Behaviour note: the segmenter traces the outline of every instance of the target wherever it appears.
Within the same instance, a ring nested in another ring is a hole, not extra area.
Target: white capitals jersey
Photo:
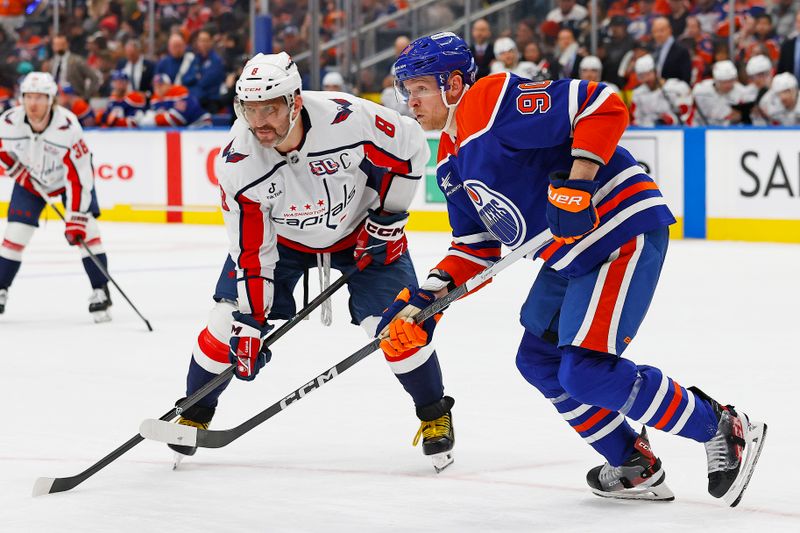
[[[34,133],[28,124],[23,106],[16,106],[0,115],[0,163],[6,172],[18,162],[23,164],[31,175],[38,182],[35,187],[29,180],[21,180],[21,185],[36,195],[39,189],[51,197],[66,193],[66,206],[68,210],[78,212],[88,212],[91,200],[91,193],[93,186],[93,173],[91,161],[91,153],[84,139],[83,131],[77,117],[71,112],[57,105],[53,109],[51,121],[42,133]]]
[[[632,95],[632,122],[634,126],[651,127],[658,125],[678,125],[682,122],[688,125],[691,121],[692,102],[691,97],[668,97],[664,95],[663,88],[659,87],[652,89],[644,83],[634,89]]]
[[[324,253],[344,250],[354,245],[358,229],[365,219],[369,208],[395,213],[407,211],[429,160],[430,153],[424,132],[417,122],[394,111],[345,93],[303,91],[303,108],[297,122],[304,128],[304,137],[296,150],[286,154],[262,147],[243,119],[237,119],[230,132],[232,137],[218,157],[216,164],[222,195],[223,215],[230,242],[230,255],[236,264],[239,310],[263,320],[271,305],[273,269],[278,259],[277,241],[294,249],[312,253]]]
[[[752,102],[755,97],[741,83],[735,82],[733,89],[726,94],[720,94],[715,87],[713,79],[706,79],[695,85],[693,89],[694,100],[698,110],[695,116],[695,125],[730,125],[730,114],[734,111],[732,106]]]
[[[781,101],[777,93],[770,89],[764,95],[759,103],[759,107],[768,125],[781,125],[790,126],[800,124],[800,98],[798,98],[793,109],[787,109]]]

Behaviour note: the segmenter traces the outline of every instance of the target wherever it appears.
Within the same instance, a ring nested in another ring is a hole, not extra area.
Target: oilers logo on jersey
[[[522,243],[526,233],[526,224],[521,212],[517,206],[506,197],[498,192],[491,189],[479,180],[466,180],[463,185],[470,199],[474,204],[479,216],[487,228],[496,238],[509,247],[513,248]]]

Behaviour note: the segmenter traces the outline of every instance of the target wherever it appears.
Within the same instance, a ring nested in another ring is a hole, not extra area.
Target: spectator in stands
[[[531,79],[535,81],[552,80],[560,79],[560,64],[550,55],[543,53],[540,45],[535,42],[531,42],[525,48],[523,52],[523,60],[529,62],[535,66],[535,74]]]
[[[779,125],[792,126],[800,123],[800,104],[798,101],[798,81],[790,72],[785,72],[775,76],[772,82],[770,90],[766,93],[761,102],[760,107],[761,112],[766,118],[769,124],[774,125]]]
[[[58,95],[58,104],[68,110],[75,114],[82,127],[91,127],[96,125],[95,116],[88,102],[77,94],[73,87],[68,83],[64,83],[60,88]]]
[[[344,80],[342,76],[339,72],[334,71],[330,71],[325,74],[322,80],[322,88],[324,91],[328,91],[345,92],[345,84]]]
[[[654,60],[656,64],[656,73],[662,79],[677,78],[687,83],[691,83],[691,58],[689,52],[679,43],[675,39],[672,33],[672,28],[668,19],[664,17],[657,17],[652,24],[652,37],[655,48],[654,53]]]
[[[754,28],[752,36],[749,43],[744,47],[744,61],[748,60],[762,50],[766,51],[771,60],[775,62],[779,60],[780,48],[777,38],[772,25],[772,18],[767,14],[763,12],[754,17]]]
[[[606,80],[620,87],[625,87],[627,79],[624,73],[619,72],[623,59],[633,48],[635,43],[633,39],[627,32],[627,20],[624,16],[616,15],[610,18],[608,29],[608,34],[602,42],[602,46],[604,51],[603,68]]]
[[[711,34],[715,34],[719,23],[726,17],[726,13],[721,4],[718,0],[697,0],[694,9],[689,13],[696,17],[704,33]]]
[[[152,93],[152,80],[155,70],[155,64],[151,61],[143,57],[141,43],[138,39],[132,38],[127,41],[124,46],[124,51],[125,57],[118,62],[117,69],[124,71],[129,80],[130,90],[147,94]]]
[[[490,73],[491,64],[495,59],[493,48],[493,44],[491,41],[491,28],[487,20],[482,18],[475,21],[471,27],[472,42],[470,49],[474,58],[477,68],[477,73],[476,80],[486,76]]]
[[[654,10],[654,6],[655,0],[639,0],[639,15],[634,18],[628,25],[628,33],[635,39],[645,42],[649,42],[651,38],[651,30],[652,24],[657,16]]]
[[[194,69],[197,73],[197,83],[189,87],[190,91],[199,101],[202,107],[211,113],[216,113],[221,107],[220,88],[226,78],[222,60],[213,48],[213,42],[211,34],[207,31],[202,30],[197,33],[194,47],[196,64]]]
[[[537,69],[532,63],[525,61],[520,61],[520,55],[515,42],[510,37],[501,37],[494,42],[494,54],[497,59],[494,62],[491,67],[491,73],[504,72],[511,72],[526,79],[533,79],[537,73]]]
[[[754,101],[754,106],[750,114],[750,118],[753,125],[766,125],[766,120],[760,109],[760,102],[770,87],[772,80],[772,63],[768,57],[764,55],[755,55],[746,63],[746,73],[750,82],[745,88],[748,92],[748,100]]]
[[[14,41],[19,37],[16,30],[24,25],[25,19],[25,11],[27,6],[31,0],[4,0],[0,2],[0,26]]]
[[[777,69],[778,73],[789,72],[793,74],[796,78],[800,78],[800,46],[798,46],[798,39],[800,39],[800,12],[795,16],[795,29],[793,37],[789,38],[782,44]]]
[[[568,27],[572,29],[577,29],[581,22],[587,18],[588,14],[588,10],[584,6],[577,4],[576,0],[558,0],[558,6],[549,12],[546,17],[546,20],[555,22],[559,24],[563,27]]]
[[[743,118],[748,115],[754,101],[748,99],[747,90],[737,81],[738,75],[736,67],[732,61],[724,60],[715,63],[712,68],[712,79],[704,80],[693,87],[693,94],[697,109],[696,120],[699,125],[713,125],[724,126],[741,123]]]
[[[670,13],[668,16],[672,31],[672,35],[677,36],[681,36],[686,29],[686,21],[689,15],[688,6],[686,0],[668,0],[670,9]]]
[[[537,40],[536,23],[535,19],[531,18],[523,19],[517,23],[514,39],[517,45],[518,50],[523,50],[528,44]]]
[[[96,94],[101,82],[100,77],[96,71],[87,65],[85,59],[70,52],[66,35],[58,34],[53,38],[52,47],[54,55],[50,63],[50,71],[59,87],[68,83],[79,97],[87,100]]]
[[[190,88],[196,85],[199,77],[197,71],[198,64],[195,61],[195,54],[187,49],[186,42],[180,33],[172,33],[169,37],[167,45],[167,54],[156,64],[155,74],[166,74],[169,80],[174,80],[170,83]]]
[[[558,61],[561,67],[561,76],[564,78],[576,78],[578,74],[578,70],[580,59],[578,56],[579,45],[572,30],[565,28],[559,31],[557,39]]]
[[[138,126],[145,127],[183,127],[196,128],[211,126],[211,115],[201,107],[199,101],[191,95],[186,87],[172,83],[166,74],[155,74],[153,80],[153,96],[150,102],[151,108],[136,120]]]
[[[775,31],[781,40],[785,39],[791,35],[795,30],[795,20],[798,13],[798,8],[796,0],[774,0],[770,10]]]
[[[602,74],[603,70],[601,61],[598,56],[588,55],[582,59],[579,65],[579,78],[582,80],[586,80],[596,82],[602,81]],[[609,81],[605,84],[615,92],[620,92],[619,87]]]
[[[97,123],[103,127],[118,127],[129,128],[136,127],[136,117],[146,111],[146,96],[141,92],[130,90],[130,80],[126,72],[118,69],[111,72],[111,91],[106,108],[98,113]]]

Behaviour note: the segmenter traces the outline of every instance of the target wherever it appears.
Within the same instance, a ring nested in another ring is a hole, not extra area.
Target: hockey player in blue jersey
[[[520,318],[524,331],[515,362],[526,380],[543,393],[572,428],[608,461],[588,472],[587,480],[595,495],[615,498],[673,500],[661,462],[652,452],[645,429],[634,431],[628,420],[705,443],[708,463],[709,492],[733,507],[741,499],[762,447],[767,427],[731,406],[719,403],[695,387],[684,388],[656,367],[635,364],[622,356],[644,318],[657,283],[668,246],[668,226],[675,221],[655,183],[618,142],[627,125],[627,111],[618,96],[602,83],[568,79],[534,82],[503,72],[475,81],[475,62],[463,41],[450,32],[418,39],[405,49],[395,63],[397,88],[425,130],[442,130],[436,176],[446,200],[454,238],[450,250],[419,289],[405,290],[385,313],[378,329],[385,336],[381,347],[388,353],[430,343],[437,321],[432,318],[418,325],[410,317],[430,299],[441,296],[499,257],[501,244],[514,248],[534,238],[548,239],[534,254],[545,261],[522,308]]]
[[[100,126],[108,128],[113,127],[132,128],[137,126],[136,117],[145,112],[147,105],[146,97],[143,93],[136,91],[129,91],[129,76],[122,70],[112,70],[111,75],[111,84],[112,90],[105,109],[99,113],[97,121]]]

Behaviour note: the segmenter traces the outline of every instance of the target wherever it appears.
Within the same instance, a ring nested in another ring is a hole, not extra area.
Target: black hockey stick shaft
[[[148,330],[152,332],[153,329],[150,323],[132,302],[120,287],[97,257],[90,249],[83,239],[79,239],[78,242],[83,249],[87,252],[91,260],[100,271],[114,286],[135,312],[144,322]],[[37,191],[56,213],[66,225],[67,220],[59,208],[52,202],[48,201],[48,197],[45,192],[41,191],[38,187],[34,186]],[[40,184],[36,178],[30,176],[31,182]]]
[[[39,478],[35,483],[33,496],[45,494],[67,491],[75,487],[107,466],[145,439],[139,434],[137,434],[93,465],[77,475],[63,478]],[[270,346],[300,322],[324,301],[331,297],[337,290],[341,288],[358,269],[354,268],[347,271],[305,307],[266,338],[264,342],[264,347]],[[233,376],[234,366],[230,365],[227,369],[163,415],[158,419],[164,421],[170,421],[203,398]]]
[[[368,356],[379,348],[381,339],[377,338],[326,371],[309,381],[286,396],[236,427],[225,430],[197,430],[196,445],[200,447],[217,448],[224,447],[309,394]],[[549,233],[545,232],[527,242],[450,292],[432,303],[413,317],[414,321],[420,323],[440,312],[453,302],[484,283],[522,257],[539,249],[550,237]]]

